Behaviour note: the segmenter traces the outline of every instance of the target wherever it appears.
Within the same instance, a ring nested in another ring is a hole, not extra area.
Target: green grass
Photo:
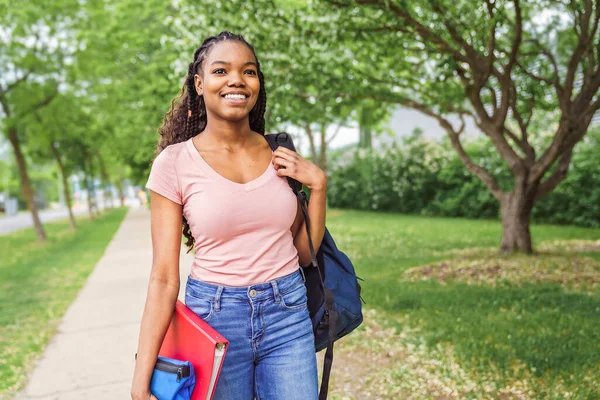
[[[93,222],[84,217],[78,218],[79,230],[72,231],[67,220],[45,224],[48,241],[44,243],[38,242],[33,228],[27,229],[0,237],[0,342],[0,395],[14,393],[24,382],[33,360],[43,350],[49,339],[54,333],[58,323],[107,247],[127,212],[127,208],[119,208],[107,212]]]
[[[330,210],[327,223],[338,245],[354,261],[358,276],[363,277],[363,295],[368,307],[385,311],[390,323],[402,329],[405,324],[417,327],[430,347],[440,344],[451,345],[462,366],[468,368],[475,376],[493,371],[498,384],[507,385],[518,379],[532,377],[537,398],[562,398],[552,391],[556,384],[571,390],[572,398],[600,398],[600,290],[580,292],[552,283],[531,284],[502,281],[492,285],[451,282],[442,283],[435,280],[410,281],[403,274],[408,268],[458,257],[451,250],[500,246],[501,224],[497,221],[448,219],[378,213]],[[534,245],[544,241],[567,240],[600,240],[600,230],[564,226],[532,225]],[[598,261],[600,253],[586,253]],[[514,368],[515,364],[524,365],[525,369]]]
[[[386,318],[385,323],[407,332],[419,332],[404,339],[427,344],[435,357],[440,357],[439,346],[450,346],[461,368],[487,383],[491,378],[501,386],[525,381],[534,392],[533,398],[563,398],[562,393],[568,390],[577,399],[600,398],[600,290],[596,288],[584,291],[555,283],[532,283],[501,280],[494,285],[432,280],[411,280],[403,274],[407,269],[444,260],[460,260],[456,250],[478,248],[488,257],[485,248],[499,246],[502,225],[496,221],[420,217],[395,214],[329,210],[327,224],[340,248],[354,260],[358,275],[363,278],[363,295],[369,308],[378,309]],[[46,225],[50,241],[39,245],[32,228],[0,238],[0,395],[14,392],[24,382],[25,372],[32,361],[42,350],[54,332],[59,321],[104,251],[127,211],[118,208],[92,223],[81,217],[79,231],[71,232],[66,221]],[[539,225],[532,227],[534,245],[552,241],[600,240],[600,229]],[[557,249],[557,255],[585,255],[600,261],[600,252],[575,253]],[[484,392],[482,382],[481,389],[475,389],[464,398],[492,398]],[[406,375],[396,372],[399,380]],[[479,256],[476,250],[469,257]]]

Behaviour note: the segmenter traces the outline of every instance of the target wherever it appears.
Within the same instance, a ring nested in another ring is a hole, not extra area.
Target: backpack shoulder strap
[[[281,133],[269,134],[265,135],[265,139],[266,138],[272,150],[274,151],[280,146],[296,152],[296,149],[292,139],[291,135],[285,132],[279,132]],[[302,191],[302,184],[298,181],[294,179],[287,177],[289,185],[296,195]]]
[[[271,146],[274,151],[278,146],[282,146],[291,150],[296,151],[291,135],[285,132],[279,132],[281,133],[267,134],[266,133],[265,137]]]

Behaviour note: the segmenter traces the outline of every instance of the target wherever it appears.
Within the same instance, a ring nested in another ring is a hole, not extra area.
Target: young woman
[[[137,359],[132,386],[132,399],[154,399],[149,390],[149,383],[160,346],[169,324],[179,290],[179,262],[182,226],[187,248],[195,250],[195,258],[187,281],[185,301],[188,307],[230,341],[214,399],[296,399],[309,400],[318,398],[317,368],[313,333],[306,302],[306,292],[299,266],[309,264],[311,259],[303,216],[296,198],[287,183],[286,177],[293,177],[311,189],[311,200],[308,208],[311,224],[311,235],[316,251],[323,239],[325,224],[326,175],[322,170],[296,153],[281,147],[273,152],[264,136],[266,100],[263,74],[253,48],[241,36],[222,31],[218,36],[210,37],[196,50],[179,100],[174,102],[160,130],[161,137],[147,186],[151,191],[151,223],[153,250],[153,261],[146,303],[142,318]]]

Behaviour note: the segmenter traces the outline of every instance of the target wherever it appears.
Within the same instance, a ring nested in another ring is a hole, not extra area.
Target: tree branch
[[[572,149],[570,149],[562,155],[556,170],[555,169],[554,173],[539,185],[535,197],[535,202],[541,198],[552,191],[566,178],[570,164],[572,156]]]
[[[6,103],[2,97],[0,97],[0,103],[4,112],[7,118],[11,116],[11,113],[7,103]]]
[[[425,41],[429,40],[437,46],[443,52],[451,55],[457,60],[472,65],[474,60],[470,59],[453,47],[430,29],[416,20],[404,9],[385,0],[358,0],[352,3],[347,3],[334,0],[328,0],[328,3],[334,6],[344,8],[348,8],[354,5],[371,5],[390,10],[398,17],[414,29],[416,33],[423,37]]]
[[[600,95],[589,107],[587,111],[593,113],[591,114],[595,114],[600,108]]]
[[[597,93],[600,86],[600,70],[593,78],[582,87],[579,93],[573,102],[574,106],[574,109],[579,110],[585,109],[588,110],[589,104]]]
[[[444,25],[454,40],[466,53],[469,58],[473,60],[477,60],[479,58],[479,54],[470,44],[466,42],[460,34],[459,34],[455,24],[450,22],[448,18],[444,17],[450,15],[450,13],[448,10],[444,10],[439,3],[435,0],[430,0],[432,3],[432,8],[442,19]]]
[[[575,144],[583,138],[594,114],[589,114],[586,116],[582,116],[575,121],[567,119],[564,114],[560,122],[557,133],[554,136],[551,144],[531,169],[528,180],[529,185],[534,184],[540,180],[551,166],[558,158],[562,154],[566,154],[567,151],[571,151]]]
[[[596,64],[594,49],[595,47],[589,44],[585,52],[588,58],[588,62],[587,69],[584,73],[584,85],[592,80],[595,72],[600,73],[600,65],[597,71],[594,67]],[[593,42],[595,36],[598,30],[600,22],[600,1],[596,0],[595,8],[595,12],[593,24],[592,29],[590,35],[590,42]],[[597,45],[600,46],[600,40]]]
[[[352,29],[352,31],[359,32],[369,33],[376,32],[393,32],[414,33],[402,26],[380,26],[378,27],[357,27]]]
[[[580,16],[579,27],[582,31],[577,34],[579,39],[574,51],[569,61],[564,87],[569,99],[571,95],[577,70],[582,57],[585,52],[587,47],[591,42],[593,38],[589,36],[588,29],[592,11],[592,7],[591,0],[585,0],[585,11]],[[574,26],[577,27],[577,22]]]
[[[501,121],[498,117],[498,113],[491,117],[489,116],[481,99],[481,93],[476,91],[474,86],[467,89],[468,96],[476,112],[479,116],[478,126],[491,140],[500,155],[507,163],[512,172],[516,175],[522,171],[523,166],[523,161],[507,141],[504,135],[504,129],[506,116]],[[506,101],[511,95],[511,88],[512,80],[507,82],[506,77],[502,76],[499,78],[505,81],[500,81],[502,86],[503,98],[502,102]]]
[[[445,129],[448,134],[452,144],[466,168],[483,182],[496,199],[500,200],[503,196],[503,192],[495,178],[484,168],[473,162],[466,152],[460,141],[460,134],[464,131],[465,123],[463,116],[460,116],[462,122],[461,127],[457,132],[453,127],[451,123],[440,115],[434,112],[425,106],[412,100],[407,100],[402,104],[408,107],[415,109],[425,114],[438,120],[439,124]]]
[[[501,92],[500,103],[492,117],[492,123],[498,130],[504,125],[510,106],[512,96],[517,95],[511,91],[512,79],[512,71],[516,62],[517,56],[522,40],[522,21],[521,10],[519,0],[513,0],[516,14],[515,29],[515,34],[510,53],[508,63],[504,66],[502,74],[495,73],[500,84]]]
[[[504,70],[504,75],[510,78],[512,71],[517,59],[517,57],[522,40],[522,31],[523,25],[521,9],[519,0],[513,0],[515,11],[515,18],[516,16],[515,25],[515,34],[510,54],[508,63]]]
[[[533,114],[533,105],[535,104],[535,100],[531,97],[528,105],[531,110],[527,120],[528,121],[524,121],[519,111],[518,111],[516,94],[517,90],[514,80],[512,83],[512,88],[514,95],[512,96],[511,107],[514,117],[519,125],[521,132],[521,138],[518,143],[521,148],[525,153],[527,162],[531,165],[535,162],[535,150],[528,141],[528,135],[527,130]]]
[[[46,106],[56,98],[59,93],[58,86],[58,84],[54,89],[52,93],[36,104],[31,107],[26,111],[22,113],[21,113],[16,117],[19,119],[37,110],[38,109]]]
[[[0,98],[4,97],[5,95],[13,89],[20,83],[24,81],[33,73],[35,68],[31,68],[31,69],[27,71],[24,75],[17,79],[6,87],[7,88],[2,88],[0,85]]]
[[[315,145],[314,136],[311,128],[310,123],[307,122],[305,125],[305,133],[307,134],[309,141],[310,149],[311,153],[311,157],[313,161],[313,162],[317,162],[318,158]]]
[[[326,143],[329,144],[330,144],[333,139],[337,136],[341,129],[344,125],[341,123],[337,126],[336,130],[330,138],[328,138]]]
[[[495,89],[490,85],[491,86],[486,86],[486,87],[489,91],[492,98],[493,112],[493,114],[495,114],[498,106],[497,101],[497,95]]]
[[[533,73],[527,70],[521,63],[517,62],[517,66],[521,69],[524,74],[537,81],[543,83],[545,83],[551,86],[556,86],[555,84],[555,80],[548,78],[536,75]]]
[[[553,79],[539,77],[527,71],[524,66],[518,64],[521,69],[528,75],[533,78],[539,81],[542,81],[554,86],[557,90],[557,92],[561,92],[565,89],[561,86],[560,81],[559,70],[555,56],[536,38],[532,39],[528,39],[527,42],[530,42],[536,45],[538,49],[541,54],[548,58],[552,65],[554,73]],[[522,55],[527,56],[533,55],[536,56],[539,54],[535,52],[529,52]]]
[[[512,99],[516,94],[512,89],[513,81],[511,75],[515,64],[522,39],[522,18],[519,0],[513,0],[514,3],[516,19],[515,24],[515,33],[509,57],[509,61],[503,69],[503,73],[498,78],[500,84],[502,89],[501,92],[500,104],[492,119],[494,125],[498,128],[505,124],[505,122]]]
[[[488,43],[488,71],[492,71],[495,58],[494,54],[496,46],[496,39],[495,37],[497,24],[495,17],[494,19],[495,13],[495,2],[489,1],[491,0],[486,0],[486,3],[488,10],[489,17],[492,22],[492,26]]]
[[[505,125],[504,130],[505,134],[517,145],[524,151],[525,151],[522,141],[507,127]]]

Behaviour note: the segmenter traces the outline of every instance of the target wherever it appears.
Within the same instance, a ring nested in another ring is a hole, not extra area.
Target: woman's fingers
[[[299,179],[297,176],[297,172],[295,169],[289,168],[280,168],[276,170],[277,175],[281,177],[289,177],[295,179]]]
[[[281,157],[274,157],[273,161],[272,161],[276,169],[278,169],[281,167],[289,168],[292,167],[293,164],[294,166],[294,162]]]
[[[273,153],[273,163],[275,166],[278,175],[282,177],[289,177],[295,179],[311,188],[319,188],[326,185],[326,176],[322,170],[307,159],[305,159],[297,153],[283,147],[278,147]]]
[[[290,161],[298,160],[300,158],[299,154],[286,148],[280,146],[273,152],[274,156],[283,158]]]
[[[294,177],[297,171],[297,167],[294,163],[288,162],[289,161],[278,159],[280,160],[276,162],[275,161],[274,166],[278,175],[281,176],[287,176]]]

